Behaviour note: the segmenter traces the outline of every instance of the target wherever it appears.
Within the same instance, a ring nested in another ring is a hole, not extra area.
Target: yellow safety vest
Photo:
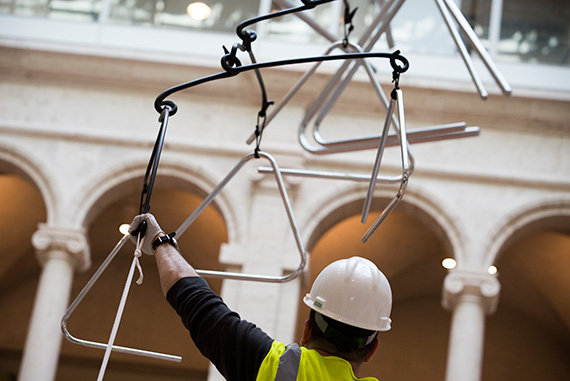
[[[379,381],[375,378],[371,377],[359,378],[355,377],[351,366],[349,362],[341,358],[334,356],[322,356],[315,350],[308,349],[304,347],[300,347],[296,344],[292,344],[286,347],[282,342],[274,341],[269,352],[264,359],[260,367],[256,380],[261,381],[340,381],[350,380],[351,381]]]

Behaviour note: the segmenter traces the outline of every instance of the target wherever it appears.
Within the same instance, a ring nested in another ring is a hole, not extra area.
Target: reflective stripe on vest
[[[302,352],[300,347],[295,343],[291,343],[287,348],[285,352],[281,355],[279,359],[279,363],[275,379],[275,381],[295,381],[297,378],[301,355]]]

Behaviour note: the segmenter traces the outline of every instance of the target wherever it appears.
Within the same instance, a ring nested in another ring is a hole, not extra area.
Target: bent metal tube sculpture
[[[296,278],[302,273],[307,261],[307,255],[295,220],[290,201],[278,164],[272,156],[262,151],[258,151],[243,157],[228,174],[211,192],[195,210],[181,225],[176,231],[176,236],[181,236],[186,230],[249,160],[261,157],[267,159],[271,165],[278,187],[300,256],[299,266],[292,272],[283,276],[272,276],[196,269],[200,275],[207,277],[277,283],[282,283],[290,281]],[[61,328],[64,335],[69,341],[79,345],[105,350],[108,344],[76,338],[68,330],[67,323],[72,314],[123,246],[125,242],[129,240],[129,235],[125,235],[120,240],[68,308],[61,321]],[[112,351],[177,362],[181,361],[181,357],[167,354],[114,345]]]

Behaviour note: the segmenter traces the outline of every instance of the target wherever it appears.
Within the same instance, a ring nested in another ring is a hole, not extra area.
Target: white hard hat
[[[359,257],[339,260],[328,265],[316,278],[310,292],[303,299],[304,303],[312,309],[328,317],[346,324],[371,331],[386,331],[390,329],[391,318],[389,318],[392,305],[392,295],[390,286],[387,279],[374,263],[367,259]]]

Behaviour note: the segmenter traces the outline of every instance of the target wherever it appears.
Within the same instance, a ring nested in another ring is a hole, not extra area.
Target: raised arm
[[[163,243],[153,248],[153,244],[157,239],[162,237],[167,238],[166,234],[161,228],[153,215],[148,214],[139,215],[135,217],[129,228],[129,232],[136,232],[143,220],[146,221],[147,225],[143,243],[141,249],[146,254],[155,256],[159,273],[162,291],[165,296],[172,286],[179,280],[186,277],[197,277],[199,276],[195,270],[182,256],[177,248],[167,240]],[[131,238],[136,245],[137,239],[137,234],[131,236]]]
[[[128,230],[135,233],[143,221],[147,221],[145,236],[141,249],[146,254],[155,255],[159,272],[162,290],[170,304],[178,314],[191,335],[192,339],[203,355],[207,357],[228,381],[248,381],[255,380],[259,368],[265,356],[273,343],[273,339],[252,323],[242,320],[236,312],[230,310],[220,297],[212,291],[206,282],[182,256],[176,246],[162,230],[154,217],[150,214],[136,216]],[[136,243],[137,239],[136,234],[131,239]]]

